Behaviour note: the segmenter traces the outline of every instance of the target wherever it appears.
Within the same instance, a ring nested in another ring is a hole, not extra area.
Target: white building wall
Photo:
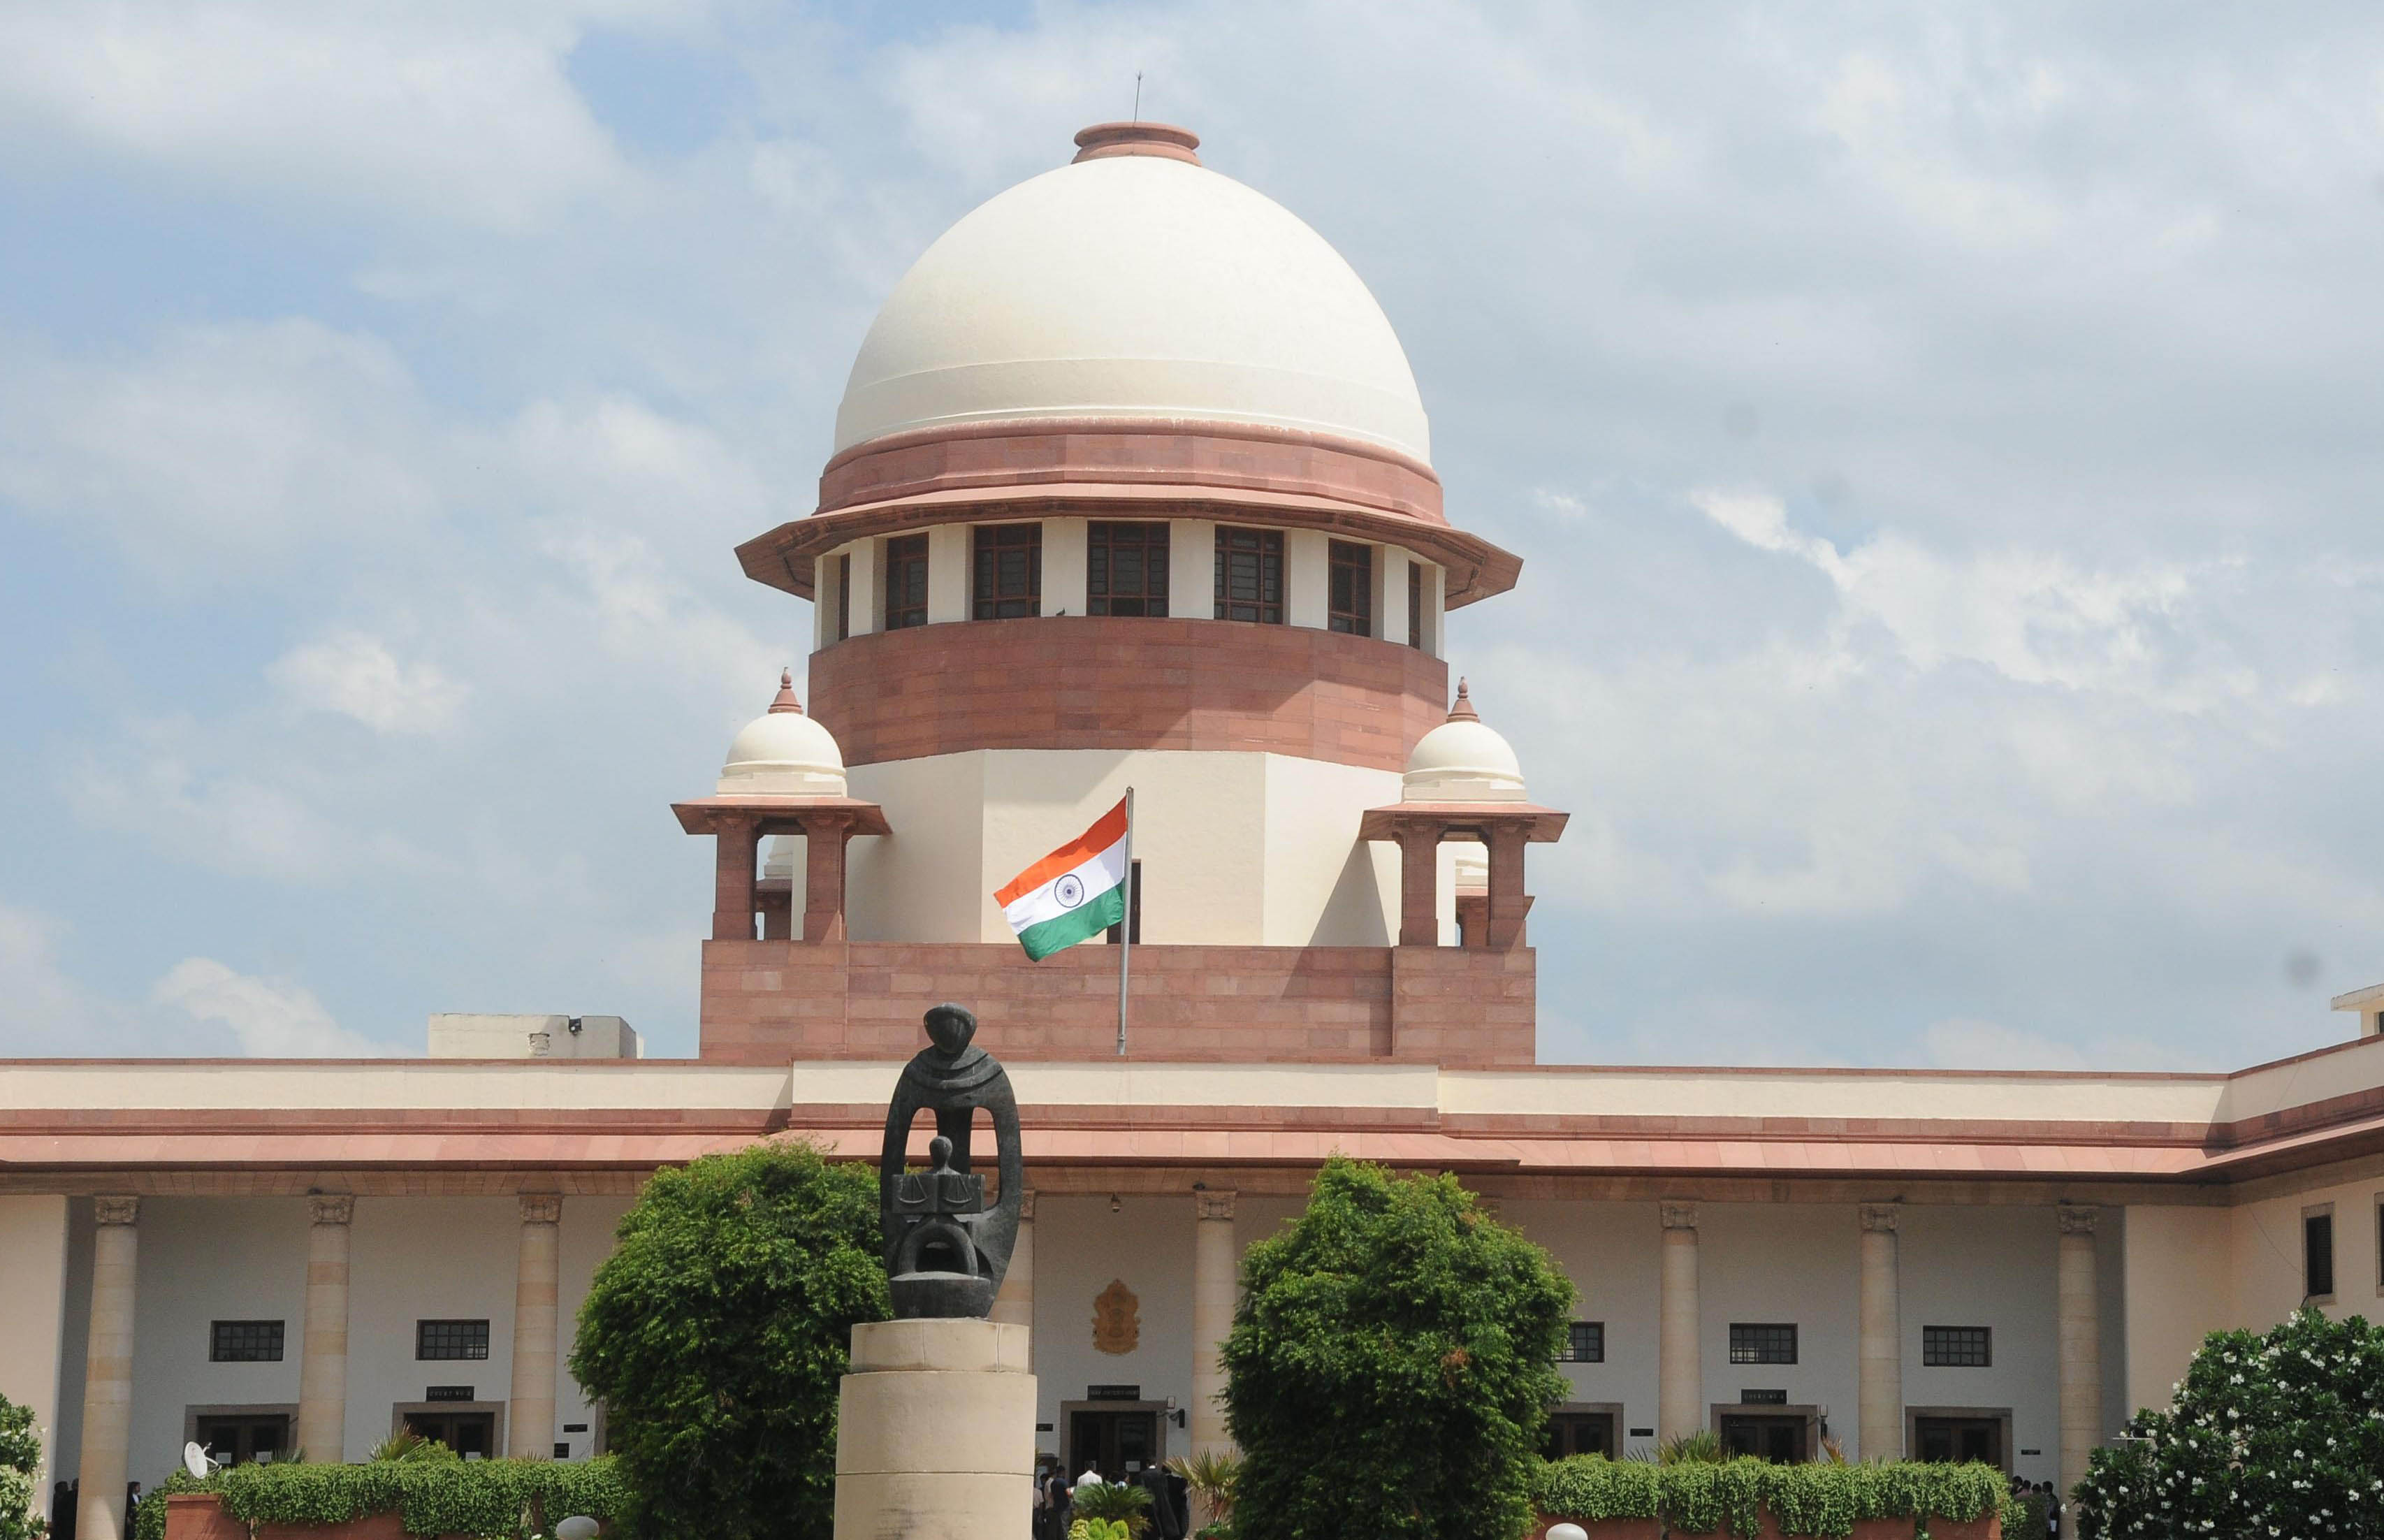
[[[150,1489],[179,1462],[190,1409],[203,1406],[294,1409],[299,1396],[308,1212],[303,1198],[147,1198],[140,1209],[134,1323],[134,1369],[129,1476]],[[279,1362],[216,1363],[209,1360],[213,1320],[284,1321],[284,1358]]]
[[[1628,1437],[1632,1426],[1655,1427],[1658,1396],[1659,1257],[1658,1206],[1649,1203],[1512,1200],[1499,1206],[1502,1222],[1520,1227],[1527,1237],[1548,1250],[1578,1292],[1572,1320],[1603,1322],[1607,1358],[1601,1364],[1559,1363],[1574,1402],[1620,1404],[1624,1410],[1616,1433],[1623,1450],[1654,1441]]]
[[[1058,1453],[1063,1428],[1062,1404],[1084,1399],[1090,1385],[1138,1385],[1143,1398],[1189,1408],[1191,1390],[1191,1290],[1195,1217],[1188,1195],[1123,1196],[1114,1213],[1109,1197],[1038,1194],[1035,1224],[1035,1277],[1032,1368],[1037,1378],[1037,1423],[1052,1426],[1037,1435],[1037,1447]],[[1094,1301],[1115,1279],[1137,1296],[1139,1330],[1134,1351],[1119,1355],[1099,1351],[1094,1344]],[[1161,1458],[1186,1452],[1187,1433],[1164,1418]]]
[[[1785,1389],[1787,1404],[1826,1407],[1827,1431],[1853,1451],[1858,1426],[1857,1308],[1858,1228],[1855,1205],[1698,1203],[1702,1377],[1705,1426],[1715,1427],[1711,1408],[1739,1402],[1745,1388]],[[1790,1323],[1799,1325],[1798,1361],[1794,1364],[1732,1365],[1729,1357],[1730,1323]]]
[[[2057,1223],[2048,1208],[1906,1206],[1900,1212],[1898,1240],[1904,1400],[1906,1407],[2008,1409],[2012,1416],[2012,1470],[2030,1482],[2056,1480],[2059,1448],[2057,1363],[2055,1354]],[[1990,1327],[1993,1364],[1986,1369],[1924,1366],[1921,1328],[1931,1324]],[[1859,1437],[1851,1402],[1832,1422],[1853,1454]]]
[[[1043,520],[1039,600],[1041,615],[1084,615],[1088,614],[1088,520],[1078,516]]]
[[[504,1403],[510,1395],[514,1295],[519,1248],[518,1203],[516,1198],[414,1198],[372,1196],[356,1198],[351,1244],[351,1285],[345,1459],[358,1459],[395,1429],[394,1406],[422,1402],[427,1385],[472,1385],[475,1403]],[[416,1324],[421,1319],[484,1319],[490,1322],[490,1356],[486,1360],[416,1360]],[[304,1228],[304,1204],[291,1199],[300,1230]],[[303,1253],[289,1276],[303,1283]],[[506,1424],[500,1419],[497,1442],[503,1447]]]
[[[2304,1300],[2303,1219],[2306,1210],[2331,1204],[2333,1220],[2335,1291],[2330,1299],[2313,1301],[2333,1320],[2358,1314],[2376,1318],[2384,1288],[2379,1268],[2377,1209],[2384,1199],[2384,1177],[2319,1186],[2237,1206],[2230,1211],[2232,1226],[2230,1294],[2236,1325],[2263,1331],[2290,1316]]]
[[[1214,611],[1215,523],[1205,520],[1178,519],[1170,521],[1169,615],[1175,618],[1211,618]]]
[[[29,1409],[43,1437],[43,1461],[35,1474],[34,1512],[48,1513],[54,1470],[54,1438],[64,1380],[61,1349],[67,1333],[69,1200],[62,1195],[0,1195],[0,1309],[5,1309],[6,1327],[0,1330],[0,1396]],[[64,1394],[79,1397],[82,1385],[79,1375]]]
[[[853,795],[883,804],[895,835],[857,839],[851,846],[848,923],[854,940],[1007,942],[1012,935],[991,893],[1012,876],[1081,832],[1133,786],[1136,795],[1136,856],[1144,869],[1143,939],[1153,944],[1384,946],[1396,929],[1398,875],[1394,847],[1372,848],[1357,838],[1360,812],[1397,799],[1398,776],[1269,753],[1174,751],[975,751],[857,767],[848,774]]]
[[[613,1251],[617,1225],[635,1201],[630,1196],[565,1197],[561,1212],[558,1257],[558,1341],[555,1394],[557,1429],[553,1439],[570,1446],[570,1458],[581,1459],[594,1452],[598,1432],[593,1406],[569,1369],[570,1351],[577,1335],[577,1320],[598,1267]],[[570,1432],[573,1424],[586,1424],[586,1428]]]

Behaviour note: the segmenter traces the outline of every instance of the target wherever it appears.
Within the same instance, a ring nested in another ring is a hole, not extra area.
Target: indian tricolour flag
[[[1126,913],[1124,885],[1129,863],[1130,801],[1123,800],[1080,837],[1031,864],[994,895],[1029,958],[1037,960],[1086,939],[1124,921]]]

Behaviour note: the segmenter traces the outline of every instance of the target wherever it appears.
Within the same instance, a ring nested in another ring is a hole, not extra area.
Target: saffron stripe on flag
[[[1126,832],[1126,803],[1124,799],[1092,826],[1082,837],[1031,864],[995,894],[996,901],[1006,909],[1018,899],[1079,865],[1124,838]]]

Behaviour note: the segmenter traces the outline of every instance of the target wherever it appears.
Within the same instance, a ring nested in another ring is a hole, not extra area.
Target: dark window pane
[[[979,620],[1038,616],[1042,527],[1038,523],[1015,525],[978,525],[973,531],[975,558],[974,615]]]
[[[244,1320],[241,1321],[217,1321],[211,1323],[210,1360],[221,1362],[252,1361],[281,1361],[284,1356],[284,1323],[280,1321]]]
[[[851,634],[851,558],[849,553],[836,557],[836,640],[848,640]]]
[[[1423,602],[1423,589],[1421,565],[1410,559],[1407,568],[1408,587],[1408,645],[1421,651],[1423,647],[1423,622],[1422,613]]]
[[[417,1323],[417,1360],[486,1360],[489,1356],[490,1323],[484,1320],[424,1320]]]
[[[1215,617],[1265,624],[1283,624],[1283,538],[1282,531],[1219,527],[1216,535]]]
[[[1797,1326],[1793,1323],[1733,1323],[1729,1326],[1729,1352],[1731,1364],[1793,1364],[1797,1362]]]
[[[1568,1340],[1561,1361],[1596,1363],[1604,1361],[1603,1322],[1574,1322],[1570,1324]]]
[[[1328,629],[1346,634],[1372,636],[1372,547],[1352,542],[1332,541],[1329,550]]]
[[[1925,1325],[1923,1329],[1923,1361],[1925,1366],[1961,1367],[1992,1367],[1991,1329],[1986,1327]]]
[[[1170,527],[1162,523],[1096,523],[1088,527],[1087,613],[1094,615],[1164,617],[1168,613]]]
[[[2332,1223],[2331,1214],[2316,1214],[2304,1217],[2305,1278],[2305,1297],[2330,1296],[2335,1292]]]
[[[922,534],[887,540],[884,548],[885,567],[884,581],[886,628],[891,630],[926,624],[927,609],[928,537]]]

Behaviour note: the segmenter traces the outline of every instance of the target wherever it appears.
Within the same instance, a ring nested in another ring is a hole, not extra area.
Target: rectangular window
[[[1131,864],[1128,885],[1127,918],[1124,928],[1130,932],[1132,943],[1139,946],[1143,940],[1140,923],[1141,908],[1141,889],[1140,876],[1142,862],[1136,859]],[[1121,941],[1121,925],[1111,925],[1104,932],[1106,944],[1116,945]]]
[[[2304,1295],[2306,1298],[2329,1298],[2335,1294],[2332,1212],[2329,1207],[2323,1211],[2305,1213],[2303,1219],[2304,1248]]]
[[[839,641],[847,640],[851,637],[851,556],[848,553],[837,557],[835,562],[836,578],[835,603],[836,625],[835,639]]]
[[[1574,1322],[1570,1323],[1568,1339],[1559,1361],[1591,1363],[1602,1363],[1605,1360],[1603,1322]]]
[[[1373,548],[1359,542],[1330,541],[1329,551],[1328,628],[1335,632],[1362,636],[1372,636],[1372,590]]]
[[[1087,613],[1094,615],[1164,617],[1168,615],[1170,526],[1163,523],[1127,523],[1094,522],[1088,528],[1087,567]]]
[[[1215,618],[1270,624],[1284,623],[1284,540],[1282,531],[1221,527],[1215,530]]]
[[[284,1322],[279,1320],[212,1321],[209,1359],[216,1362],[246,1362],[282,1361],[284,1355]]]
[[[423,1320],[417,1322],[417,1360],[483,1360],[489,1358],[490,1323],[485,1320]]]
[[[1729,1361],[1732,1364],[1794,1364],[1797,1362],[1797,1326],[1793,1323],[1733,1323],[1729,1324]]]
[[[927,617],[928,563],[928,536],[922,534],[887,540],[884,550],[886,629],[892,630],[925,625]]]
[[[1039,524],[1010,525],[977,525],[974,530],[974,616],[979,620],[1039,616],[1042,529]]]
[[[1927,1366],[1987,1368],[1992,1366],[1991,1327],[1923,1325],[1923,1364]]]
[[[1424,647],[1423,618],[1422,615],[1423,596],[1422,570],[1420,564],[1410,560],[1407,569],[1408,614],[1408,646],[1420,651]]]

